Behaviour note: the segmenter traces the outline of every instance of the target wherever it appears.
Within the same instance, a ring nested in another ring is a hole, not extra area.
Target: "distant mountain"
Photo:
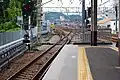
[[[68,15],[68,19],[72,20],[73,21],[82,20],[82,17],[79,15]]]
[[[81,16],[79,15],[68,15],[68,16],[64,14],[61,12],[48,12],[46,13],[45,14],[45,20],[52,20],[52,21],[60,19],[60,16],[62,16],[66,19],[73,20],[79,20],[77,19],[82,20]]]
[[[46,13],[45,14],[45,20],[53,20],[60,19],[60,16],[64,16],[66,19],[67,16],[62,13],[58,12],[48,12]]]

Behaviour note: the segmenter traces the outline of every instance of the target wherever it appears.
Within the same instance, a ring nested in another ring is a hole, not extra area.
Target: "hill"
[[[73,20],[71,21],[75,20],[79,20],[77,19],[82,20],[81,16],[79,15],[66,15],[61,12],[48,12],[46,13],[45,14],[45,20],[52,20],[52,21],[60,19],[60,16],[62,16],[66,19],[69,20]]]

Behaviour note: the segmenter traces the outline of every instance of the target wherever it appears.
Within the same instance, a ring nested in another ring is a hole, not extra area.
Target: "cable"
[[[111,0],[109,0],[105,2],[100,4],[99,6],[98,4],[98,7],[103,5],[109,2]]]

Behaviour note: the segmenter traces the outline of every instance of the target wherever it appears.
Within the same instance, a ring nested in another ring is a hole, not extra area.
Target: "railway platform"
[[[65,45],[63,49],[62,49],[58,55],[52,63],[50,67],[43,78],[43,80],[120,80],[120,68],[118,66],[118,52],[117,48],[109,46],[98,46],[94,47],[85,45],[87,46],[68,45]]]

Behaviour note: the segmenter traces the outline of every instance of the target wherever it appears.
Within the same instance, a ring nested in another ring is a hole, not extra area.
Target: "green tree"
[[[9,20],[13,20],[14,19],[18,16],[21,16],[22,10],[22,0],[10,0],[9,3],[9,7],[7,8],[8,16]]]

